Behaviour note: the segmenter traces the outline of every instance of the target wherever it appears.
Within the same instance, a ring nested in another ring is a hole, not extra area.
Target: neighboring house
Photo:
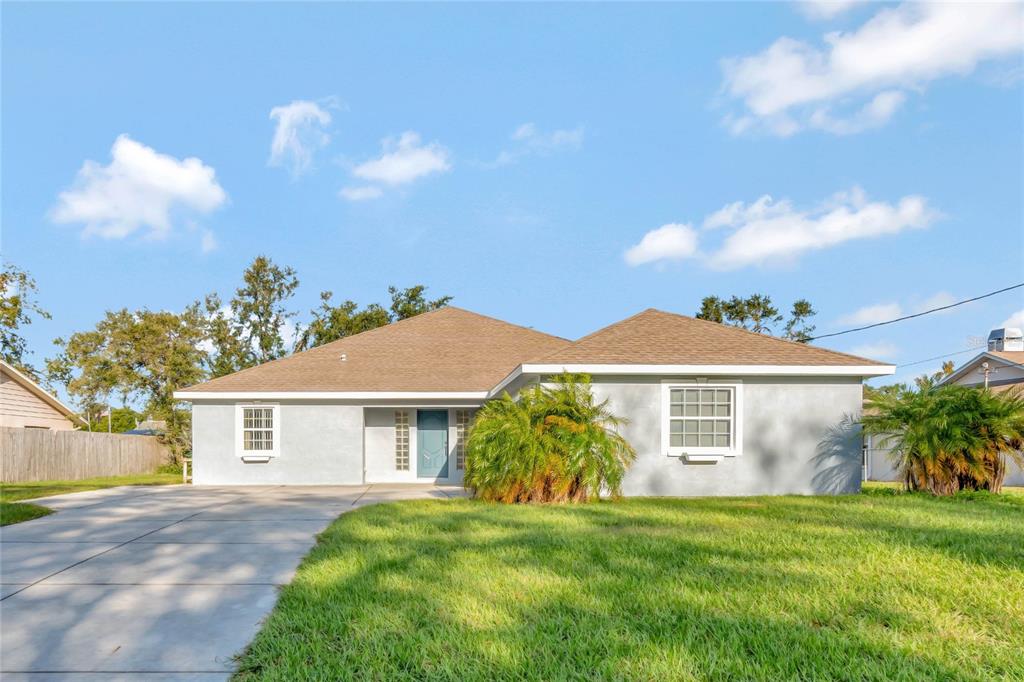
[[[135,428],[124,432],[127,435],[139,435],[158,436],[166,433],[167,428],[165,420],[154,420],[147,417],[142,421],[138,422]]]
[[[609,401],[611,412],[628,420],[621,432],[639,453],[623,484],[626,495],[724,495],[855,492],[861,483],[859,419],[863,378],[894,373],[894,366],[710,322],[650,309],[574,342],[452,307],[447,307],[178,391],[176,398],[192,402],[194,482],[200,484],[340,484],[424,482],[461,483],[465,464],[464,436],[476,410],[488,400],[566,371],[590,373],[596,398]]]
[[[58,399],[46,391],[30,378],[4,361],[0,361],[0,427],[28,428],[62,430],[70,430],[87,425],[85,421]]]
[[[983,388],[996,392],[1018,389],[1024,392],[1024,339],[1019,328],[1003,328],[991,331],[988,340],[988,348],[965,363],[941,380],[937,385],[960,385]],[[901,479],[890,457],[890,449],[884,439],[878,436],[869,436],[864,441],[865,479],[883,481],[896,481]],[[1024,486],[1024,470],[1013,461],[1008,461],[1005,485]]]

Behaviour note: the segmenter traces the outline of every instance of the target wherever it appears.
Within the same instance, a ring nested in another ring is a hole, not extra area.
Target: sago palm
[[[553,385],[537,385],[525,388],[515,400],[507,394],[485,405],[477,415],[468,435],[465,484],[483,499],[511,502],[556,502],[589,500],[601,494],[619,495],[626,469],[635,457],[635,451],[617,431],[624,421],[610,413],[606,402],[594,402],[589,378],[585,375],[562,375],[553,379]]]
[[[1024,462],[1020,451],[1024,437],[1024,402],[1018,393],[995,394],[981,389],[959,386],[903,392],[893,395],[876,394],[870,401],[862,422],[865,433],[879,435],[881,444],[891,446],[891,453],[903,476],[906,487],[911,490],[928,490],[937,495],[951,494],[961,489],[987,489],[997,493],[1002,487],[1007,456]]]

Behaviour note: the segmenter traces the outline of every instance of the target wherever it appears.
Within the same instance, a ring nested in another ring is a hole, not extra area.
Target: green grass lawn
[[[371,506],[342,516],[324,532],[242,660],[237,679],[534,679],[813,680],[1024,679],[1024,494],[972,495],[944,500],[875,487],[862,495],[837,497],[642,499],[577,506],[498,506],[469,500],[421,501]]]
[[[158,473],[128,476],[108,477],[68,481],[46,481],[15,483],[0,483],[0,526],[8,525],[40,517],[53,512],[43,506],[18,502],[25,500],[61,494],[128,485],[157,485],[181,483],[181,475],[172,473]]]

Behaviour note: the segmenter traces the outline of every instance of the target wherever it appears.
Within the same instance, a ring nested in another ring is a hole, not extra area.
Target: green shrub
[[[576,502],[594,499],[603,493],[618,497],[626,469],[635,458],[636,452],[616,430],[625,421],[608,412],[607,401],[595,404],[588,375],[566,375],[553,378],[554,386],[537,385],[525,388],[515,400],[507,394],[486,404],[477,415],[467,437],[465,484],[480,499],[507,502]]]
[[[1018,392],[995,393],[985,390],[955,385],[915,392],[907,390],[893,395],[876,395],[872,397],[862,423],[865,433],[879,435],[882,446],[889,446],[908,490],[926,490],[938,495],[950,495],[962,490],[988,490],[997,493],[1001,490],[1005,474],[1007,456],[1024,463],[1021,449],[1024,444],[1024,401]]]

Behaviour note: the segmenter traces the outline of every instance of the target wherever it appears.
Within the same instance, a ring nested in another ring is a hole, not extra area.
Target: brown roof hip
[[[183,392],[486,392],[524,361],[569,344],[568,340],[455,307],[448,306],[187,388]]]

